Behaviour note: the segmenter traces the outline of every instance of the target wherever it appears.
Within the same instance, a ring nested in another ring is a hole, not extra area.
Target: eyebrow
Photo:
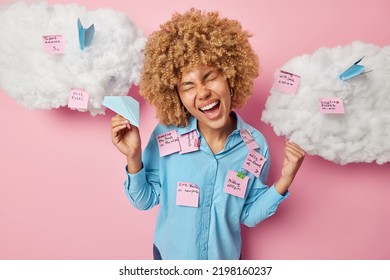
[[[202,84],[206,79],[207,81],[207,78],[215,72],[215,70],[211,70],[209,71],[203,75],[202,80]],[[184,82],[180,83],[179,87],[180,87],[188,85],[192,85],[195,83],[191,81],[186,81],[188,82]]]

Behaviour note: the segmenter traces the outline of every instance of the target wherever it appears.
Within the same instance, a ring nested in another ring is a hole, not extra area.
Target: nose
[[[197,89],[197,98],[200,100],[204,100],[208,99],[211,95],[211,91],[204,85],[199,85]]]

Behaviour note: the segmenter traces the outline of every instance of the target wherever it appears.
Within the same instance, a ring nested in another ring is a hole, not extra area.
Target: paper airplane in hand
[[[357,61],[350,67],[338,76],[342,80],[346,80],[357,76],[363,74],[370,72],[372,71],[364,72],[365,66],[357,64],[359,63],[363,60],[364,56],[362,58]]]
[[[136,126],[139,127],[139,103],[133,98],[129,96],[105,96],[104,98],[103,105],[122,116],[128,120],[129,120],[131,124]]]
[[[79,42],[81,50],[84,50],[84,47],[88,46],[91,44],[93,37],[95,31],[94,24],[93,24],[87,29],[84,28],[81,23],[80,19],[78,19],[78,23],[77,24],[78,26]]]

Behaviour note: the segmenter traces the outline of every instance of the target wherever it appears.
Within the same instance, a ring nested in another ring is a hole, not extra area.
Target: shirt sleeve
[[[263,156],[268,159],[264,165],[259,178],[254,178],[253,184],[246,199],[241,216],[241,223],[249,227],[253,227],[265,219],[273,215],[281,202],[288,197],[289,193],[288,190],[284,195],[280,195],[276,190],[274,186],[268,187],[266,183],[270,166],[270,157],[269,153],[268,148],[265,142],[264,143],[265,147]]]
[[[131,174],[127,172],[127,165],[126,168],[126,179],[124,183],[125,191],[127,196],[134,207],[140,210],[147,210],[159,204],[159,197],[161,188],[159,174],[159,153],[156,139],[153,133],[146,148],[143,153],[143,167],[137,174]]]

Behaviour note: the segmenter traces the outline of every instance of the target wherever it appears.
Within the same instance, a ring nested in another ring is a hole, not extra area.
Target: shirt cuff
[[[131,193],[136,192],[146,184],[146,178],[144,166],[139,172],[132,174],[131,175],[128,171],[128,167],[127,164],[125,168],[126,172],[126,178],[125,185],[129,193]],[[131,185],[131,189],[130,187]]]
[[[278,204],[287,198],[290,194],[288,190],[286,191],[284,195],[282,195],[276,191],[274,184],[268,189],[267,194],[268,198]]]

